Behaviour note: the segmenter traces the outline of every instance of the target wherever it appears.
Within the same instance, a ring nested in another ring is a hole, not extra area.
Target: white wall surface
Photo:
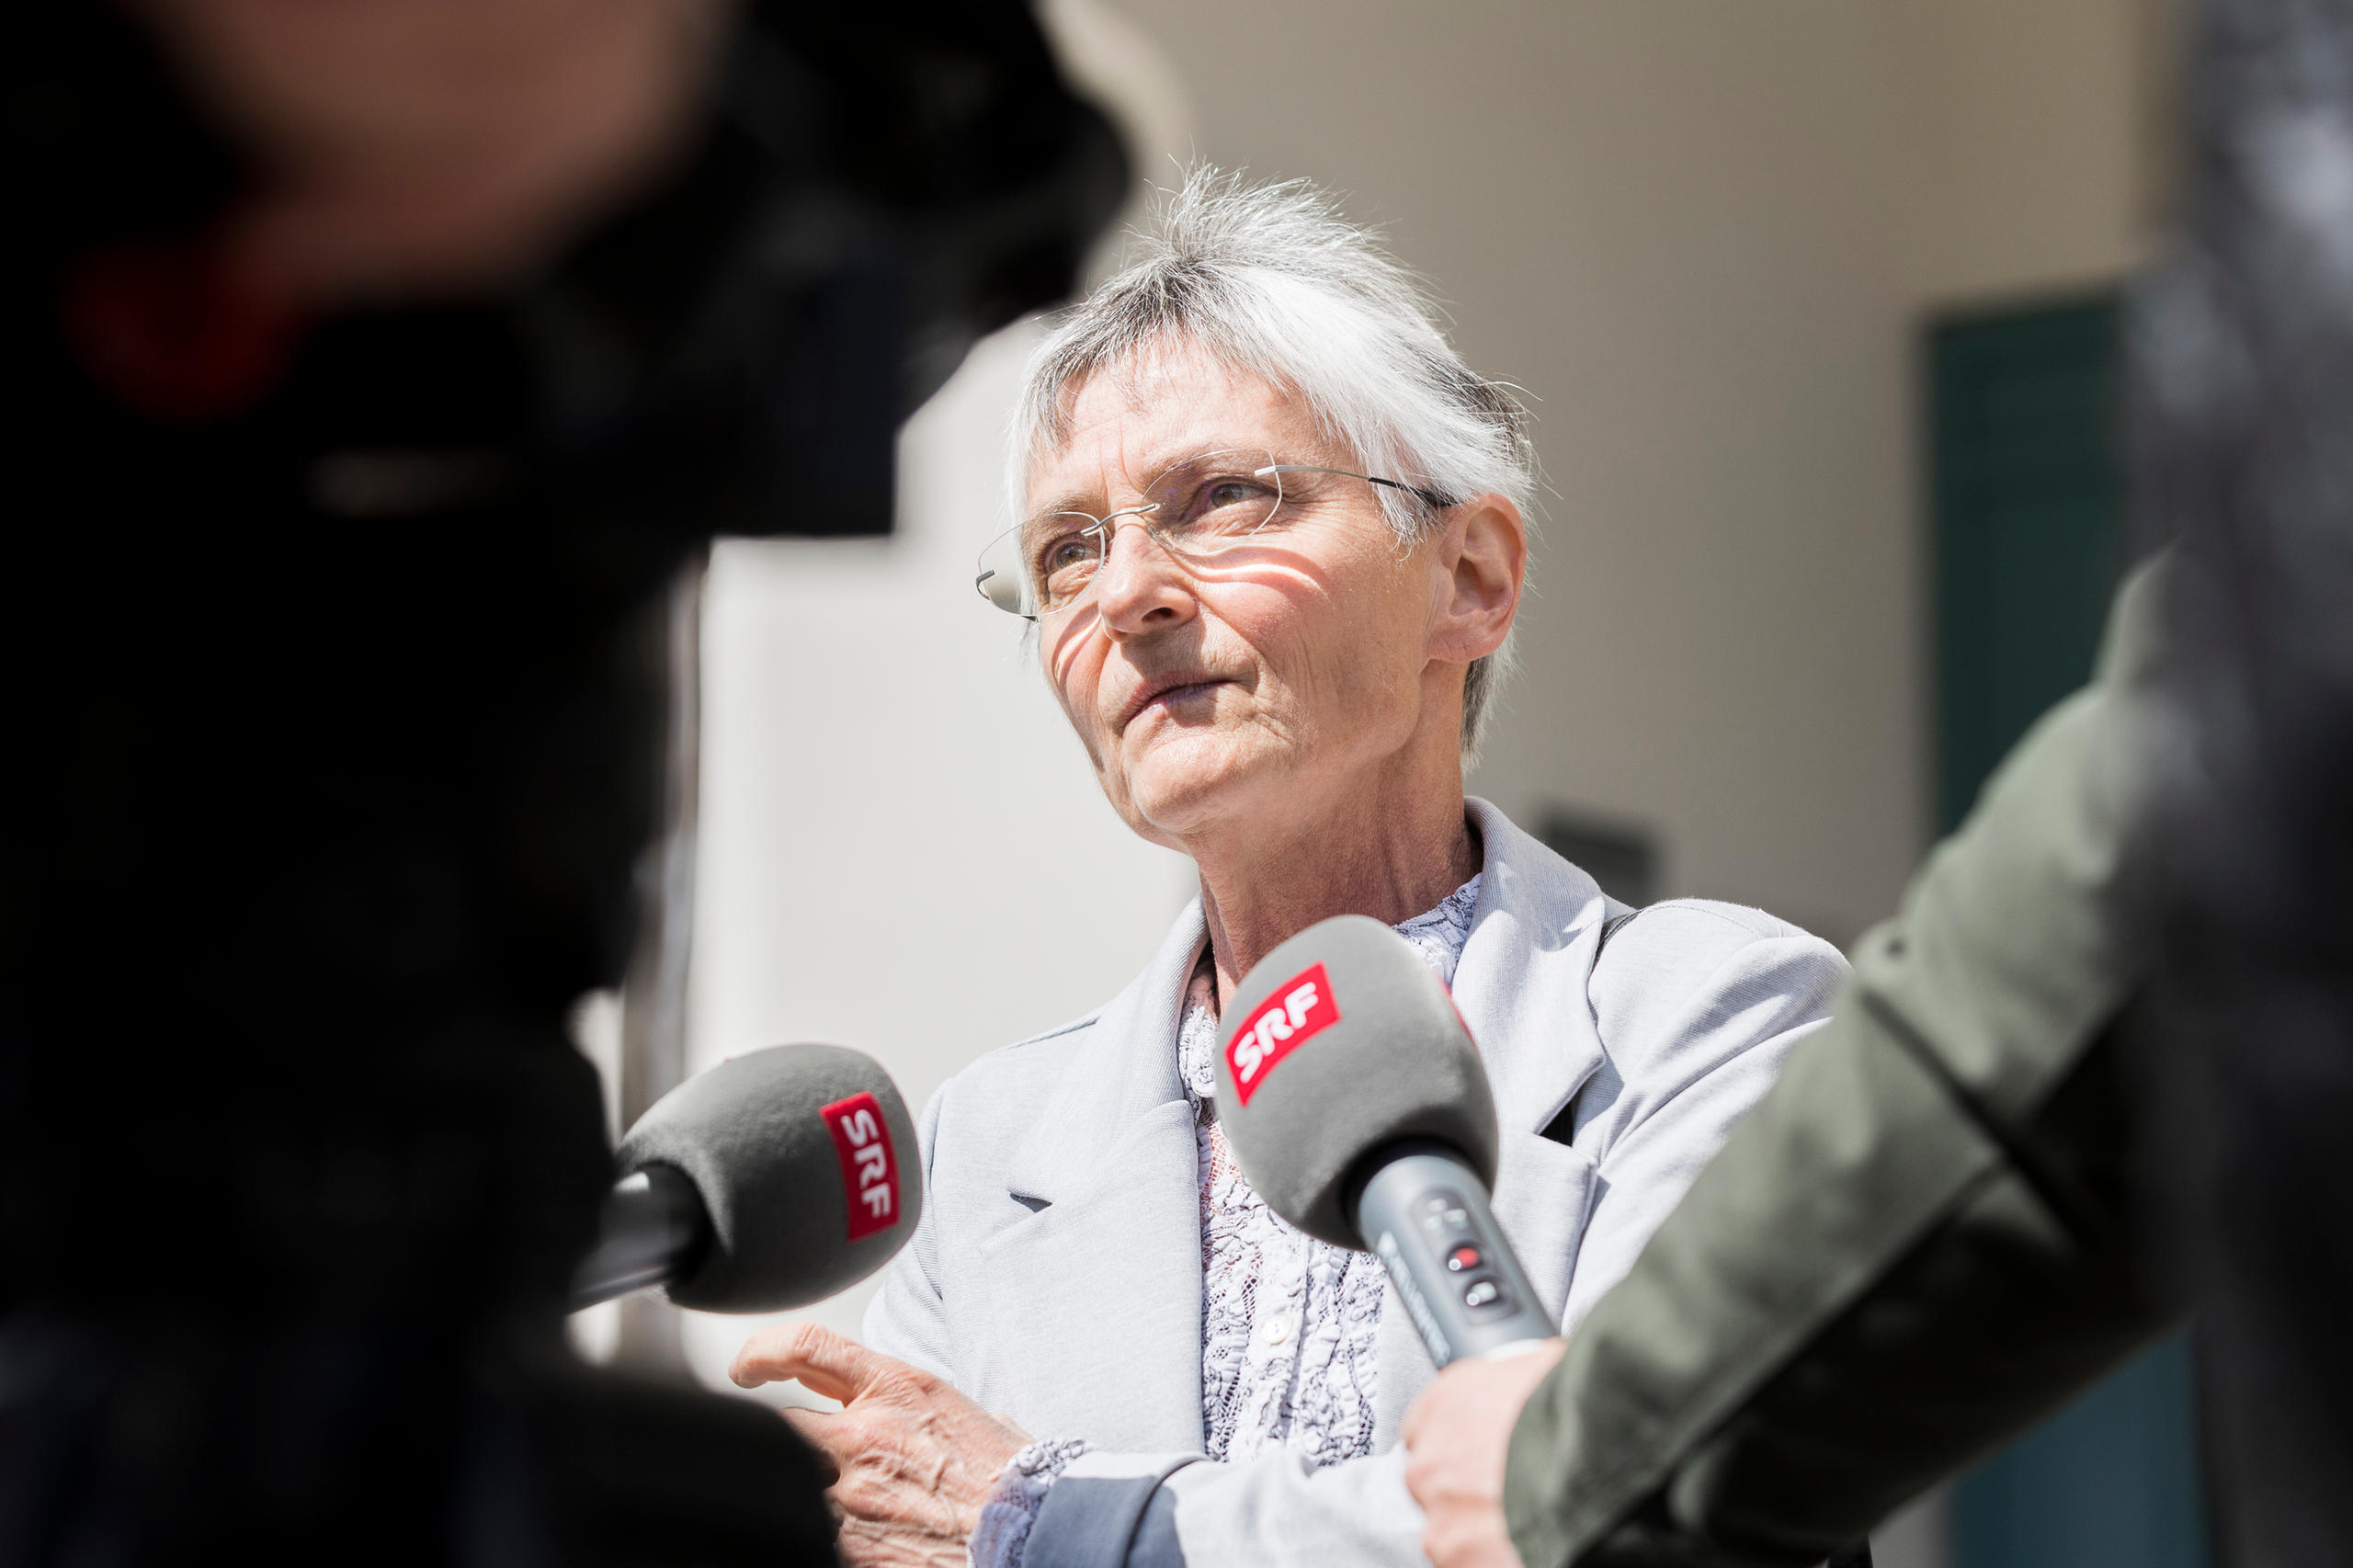
[[[1004,516],[1004,442],[1034,321],[987,340],[902,432],[896,532],[887,541],[725,541],[715,551],[705,593],[700,830],[687,1052],[688,1072],[761,1046],[811,1039],[854,1046],[879,1058],[914,1108],[976,1055],[1075,1017],[1111,996],[1145,960],[1196,886],[1188,861],[1132,836],[1104,801],[1014,619],[985,605],[972,588],[973,559]],[[1069,74],[1105,104],[1140,166],[1167,167],[1191,140],[1190,102],[1172,62],[1147,30],[1094,0],[1040,0],[1039,10]],[[709,1386],[726,1389],[725,1366],[745,1336],[770,1319],[682,1313],[687,1362]],[[798,1316],[855,1335],[878,1282],[870,1279]],[[772,1403],[820,1403],[794,1386],[762,1392]],[[1141,176],[1123,222],[1141,216],[1150,189]],[[1116,261],[1117,232],[1098,249],[1095,272]]]
[[[1000,514],[1002,430],[1034,326],[988,340],[902,435],[899,532],[883,542],[727,541],[715,553],[705,598],[704,776],[688,1067],[693,1073],[740,1051],[801,1040],[848,1044],[880,1058],[914,1108],[973,1056],[1074,1017],[1109,997],[1147,958],[1194,887],[1188,862],[1131,835],[1108,805],[1011,618],[983,604],[972,586],[973,556]],[[687,1313],[688,1358],[699,1376],[720,1387],[731,1354],[759,1320]],[[871,1281],[809,1313],[855,1334]]]

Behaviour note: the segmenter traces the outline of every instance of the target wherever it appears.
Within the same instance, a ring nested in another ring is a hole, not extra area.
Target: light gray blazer
[[[1166,1563],[1419,1564],[1419,1515],[1404,1487],[1398,1421],[1433,1369],[1392,1288],[1378,1332],[1375,1456],[1312,1471],[1287,1453],[1224,1465],[1201,1458],[1202,1261],[1194,1121],[1176,1069],[1181,993],[1206,939],[1199,902],[1185,910],[1142,973],[1096,1013],[978,1060],[932,1096],[920,1122],[927,1193],[917,1233],[894,1261],[864,1324],[872,1346],[934,1372],[1038,1437],[1086,1437],[1094,1449],[1058,1482],[1030,1539],[1024,1568],[1120,1568]],[[1737,1119],[1765,1093],[1790,1045],[1824,1020],[1847,968],[1835,949],[1791,926],[1748,908],[1683,899],[1652,905],[1617,930],[1597,968],[1602,927],[1614,907],[1591,879],[1475,799],[1468,810],[1484,842],[1483,882],[1452,989],[1493,1082],[1503,1147],[1493,1208],[1550,1314],[1569,1327],[1621,1274]],[[1542,1135],[1571,1102],[1565,1143]]]

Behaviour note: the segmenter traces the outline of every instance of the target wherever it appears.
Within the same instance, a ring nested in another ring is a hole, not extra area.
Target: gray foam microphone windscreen
[[[741,1312],[786,1310],[819,1300],[880,1269],[911,1236],[921,1215],[922,1184],[916,1131],[901,1096],[882,1066],[862,1053],[839,1047],[799,1043],[759,1051],[724,1062],[679,1085],[649,1108],[620,1142],[618,1164],[623,1176],[653,1165],[675,1166],[694,1183],[708,1210],[713,1233],[702,1256],[668,1288],[677,1305],[701,1311]]]
[[[1414,948],[1384,925],[1365,916],[1345,915],[1320,922],[1272,949],[1245,978],[1225,1012],[1216,1062],[1217,1113],[1245,1175],[1271,1208],[1292,1226],[1335,1244],[1363,1248],[1347,1211],[1347,1184],[1369,1154],[1404,1139],[1427,1139],[1451,1147],[1492,1187],[1498,1156],[1497,1126],[1491,1090],[1474,1046],[1444,986]]]

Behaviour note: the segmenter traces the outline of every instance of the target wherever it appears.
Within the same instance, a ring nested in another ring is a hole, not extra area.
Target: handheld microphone
[[[1436,1364],[1500,1352],[1556,1335],[1494,1217],[1488,1200],[1500,1147],[1493,1096],[1475,1048],[1446,989],[1410,944],[1376,920],[1348,915],[1320,922],[1273,949],[1243,981],[1227,1012],[1216,1067],[1219,1119],[1248,1179],[1277,1214],[1311,1236],[1379,1256]]]
[[[903,1161],[916,1156],[916,1132],[900,1093],[881,1065],[861,1052],[834,1046],[801,1044],[770,1048],[729,1060],[679,1085],[651,1107],[620,1142],[617,1162],[623,1174],[602,1211],[599,1241],[574,1275],[573,1309],[659,1284],[676,1304],[701,1312],[750,1312],[787,1310],[820,1300],[881,1268],[912,1235],[922,1210],[921,1177],[909,1180]]]

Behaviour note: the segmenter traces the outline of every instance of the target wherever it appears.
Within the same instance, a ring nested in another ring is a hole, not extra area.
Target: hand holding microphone
[[[1499,1404],[1516,1410],[1559,1357],[1558,1326],[1545,1314],[1489,1207],[1499,1142],[1493,1097],[1474,1046],[1446,989],[1409,944],[1378,922],[1357,915],[1322,921],[1272,950],[1242,983],[1229,1009],[1217,1064],[1220,1119],[1248,1178],[1277,1213],[1310,1235],[1379,1255],[1441,1375],[1406,1416],[1407,1484],[1425,1513],[1424,1551],[1449,1568],[1519,1568],[1499,1506],[1509,1423],[1491,1419]]]
[[[1243,981],[1227,1010],[1216,1067],[1219,1119],[1250,1182],[1279,1215],[1311,1236],[1380,1256],[1436,1365],[1536,1345],[1557,1335],[1495,1221],[1487,1201],[1497,1163],[1498,1135],[1493,1098],[1475,1048],[1444,986],[1409,944],[1375,920],[1352,915],[1322,921],[1274,949]]]

